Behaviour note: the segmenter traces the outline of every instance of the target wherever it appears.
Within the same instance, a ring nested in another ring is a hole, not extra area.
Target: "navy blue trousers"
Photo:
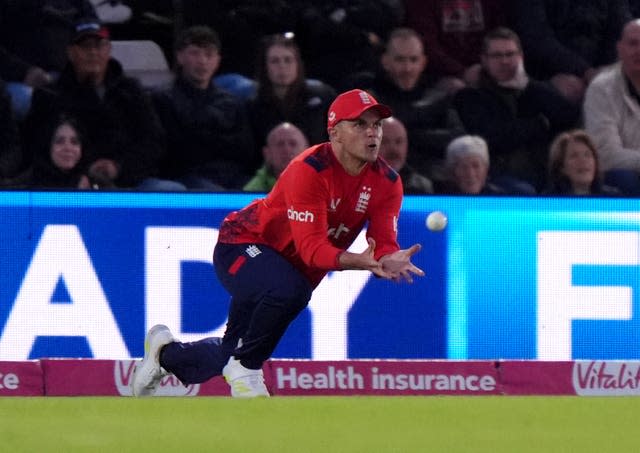
[[[258,369],[270,357],[289,325],[307,305],[311,297],[313,288],[304,276],[276,251],[264,245],[246,244],[229,244],[217,243],[214,252],[214,267],[219,281],[231,295],[227,326],[223,338],[210,338],[188,343],[175,342],[163,347],[159,362],[164,369],[172,373],[184,384],[200,383],[220,374],[232,354],[247,368]]]

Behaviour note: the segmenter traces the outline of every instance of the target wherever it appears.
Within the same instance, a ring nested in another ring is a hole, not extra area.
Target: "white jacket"
[[[598,150],[601,170],[620,169],[628,169],[640,172],[640,104],[630,94],[619,62],[599,74],[590,84],[586,92],[584,104],[584,113],[585,129],[593,139]]]

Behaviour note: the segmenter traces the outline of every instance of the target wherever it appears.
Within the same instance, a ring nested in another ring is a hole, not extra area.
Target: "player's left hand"
[[[414,265],[411,261],[412,256],[421,250],[421,244],[415,244],[408,248],[400,250],[380,258],[380,262],[384,272],[391,276],[394,281],[399,282],[404,280],[409,283],[413,283],[413,275],[424,276],[425,274],[421,269]]]

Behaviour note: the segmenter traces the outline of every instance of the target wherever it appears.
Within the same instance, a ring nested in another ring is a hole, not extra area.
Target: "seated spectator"
[[[549,80],[568,99],[577,103],[582,102],[586,88],[597,73],[604,67],[614,62],[616,57],[615,44],[624,25],[631,17],[627,0],[515,0],[508,3],[510,7],[510,23],[516,33],[520,36],[527,59],[526,66],[529,73],[539,80]]]
[[[0,2],[0,77],[8,82],[8,89],[12,98],[12,105],[17,119],[22,120],[28,112],[33,89],[54,81],[67,63],[66,49],[73,36],[74,31],[71,25],[81,18],[96,17],[92,4],[87,0],[22,0]]]
[[[84,157],[84,141],[78,123],[75,119],[63,115],[56,121],[50,124],[50,130],[45,130],[43,134],[44,139],[42,143],[44,149],[38,150],[32,166],[10,182],[13,187],[41,189],[81,189],[100,188],[100,181],[90,181],[86,174],[86,165]]]
[[[549,160],[549,177],[548,188],[544,193],[562,195],[595,195],[620,196],[621,192],[616,188],[603,184],[601,176],[596,148],[588,134],[582,130],[574,130],[558,134],[550,147]]]
[[[248,104],[252,127],[254,132],[255,143],[265,143],[268,132],[279,123],[289,122],[301,129],[310,143],[320,143],[328,140],[326,125],[326,117],[329,106],[336,96],[335,90],[328,85],[317,80],[306,80],[304,66],[299,48],[293,38],[283,35],[271,35],[264,38],[256,65],[257,94]]]
[[[446,167],[449,173],[448,185],[442,192],[447,193],[473,195],[489,195],[504,194],[505,192],[502,188],[488,181],[490,161],[487,143],[484,139],[478,136],[464,135],[453,140],[448,146],[446,152]]]
[[[243,188],[244,191],[256,192],[269,192],[282,172],[293,158],[309,147],[309,143],[301,130],[292,124],[284,122],[278,125],[271,130],[267,136],[266,143],[262,150],[263,152],[264,164],[256,172],[254,176]]]
[[[380,156],[402,177],[403,189],[405,194],[426,194],[434,192],[433,183],[426,177],[414,170],[411,166],[407,164],[407,158],[409,151],[409,144],[407,131],[401,121],[394,117],[390,117],[382,121],[383,134],[379,152]]]
[[[640,20],[634,19],[625,26],[621,37],[617,44],[619,63],[598,75],[590,85],[587,91],[583,108],[584,112],[585,129],[593,140],[598,151],[601,167],[605,174],[605,180],[614,185],[622,188],[624,192],[636,195],[640,194],[640,182],[638,178],[640,169]]]
[[[163,132],[150,100],[136,80],[124,76],[120,64],[109,56],[111,45],[107,30],[98,23],[91,21],[76,24],[76,33],[67,50],[69,62],[56,82],[45,87],[35,90],[31,109],[24,123],[24,138],[30,164],[36,156],[38,149],[43,149],[41,133],[42,127],[47,128],[64,113],[77,119],[86,135],[86,150],[87,174],[90,179],[101,180],[103,184],[125,188],[135,188],[146,179],[157,175],[157,168],[164,151]],[[162,184],[158,184],[156,189],[163,190]]]
[[[421,38],[414,30],[407,28],[397,28],[391,32],[385,50],[381,58],[381,70],[376,75],[369,88],[376,98],[392,108],[395,117],[405,125],[412,148],[417,151],[408,157],[410,165],[419,172],[433,179],[434,165],[438,165],[443,161],[446,145],[454,138],[464,133],[464,129],[457,113],[451,105],[451,98],[447,92],[436,85],[436,80],[426,75],[427,60]]]
[[[482,136],[487,142],[492,155],[492,180],[511,192],[532,193],[531,186],[537,191],[543,188],[547,180],[546,165],[549,144],[557,133],[575,127],[579,120],[579,108],[562,96],[546,83],[529,78],[524,68],[524,59],[518,36],[510,29],[498,28],[485,36],[482,58],[482,73],[477,87],[467,87],[457,93],[454,102],[466,129],[469,133]]]
[[[429,70],[439,76],[448,78],[447,82],[453,89],[477,83],[480,70],[480,57],[483,37],[488,31],[507,24],[506,0],[466,0],[453,2],[448,0],[405,0],[406,8],[407,24],[422,35],[426,52],[429,56]]]
[[[5,179],[15,177],[20,169],[22,162],[22,150],[20,144],[18,126],[13,114],[10,97],[6,89],[4,82],[0,79],[0,186],[5,184]]]
[[[184,30],[176,41],[176,79],[168,89],[155,93],[153,97],[156,108],[167,135],[168,153],[161,173],[163,177],[179,181],[190,189],[208,190],[241,189],[245,182],[259,165],[260,157],[254,150],[249,121],[242,101],[226,91],[219,89],[213,80],[221,59],[221,45],[217,32],[205,26],[195,26]]]

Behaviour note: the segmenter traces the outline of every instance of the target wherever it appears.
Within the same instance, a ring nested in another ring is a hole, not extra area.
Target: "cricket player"
[[[262,365],[271,355],[289,325],[307,305],[314,289],[329,271],[352,270],[368,270],[379,278],[411,282],[425,273],[411,262],[411,257],[421,249],[419,243],[401,250],[397,242],[397,227],[403,192],[399,175],[378,156],[382,135],[382,120],[392,115],[390,108],[379,103],[367,92],[357,89],[340,94],[331,105],[328,114],[329,142],[313,146],[302,152],[287,166],[268,195],[229,215],[223,221],[214,253],[213,261],[217,277],[231,295],[227,327],[223,338],[208,338],[188,343],[178,342],[165,325],[152,326],[145,339],[145,357],[136,366],[131,383],[133,396],[153,395],[162,378],[169,373],[174,374],[183,384],[200,383],[222,374],[231,388],[231,395],[235,397],[269,396],[262,373]],[[368,245],[360,254],[346,251],[366,225]]]

